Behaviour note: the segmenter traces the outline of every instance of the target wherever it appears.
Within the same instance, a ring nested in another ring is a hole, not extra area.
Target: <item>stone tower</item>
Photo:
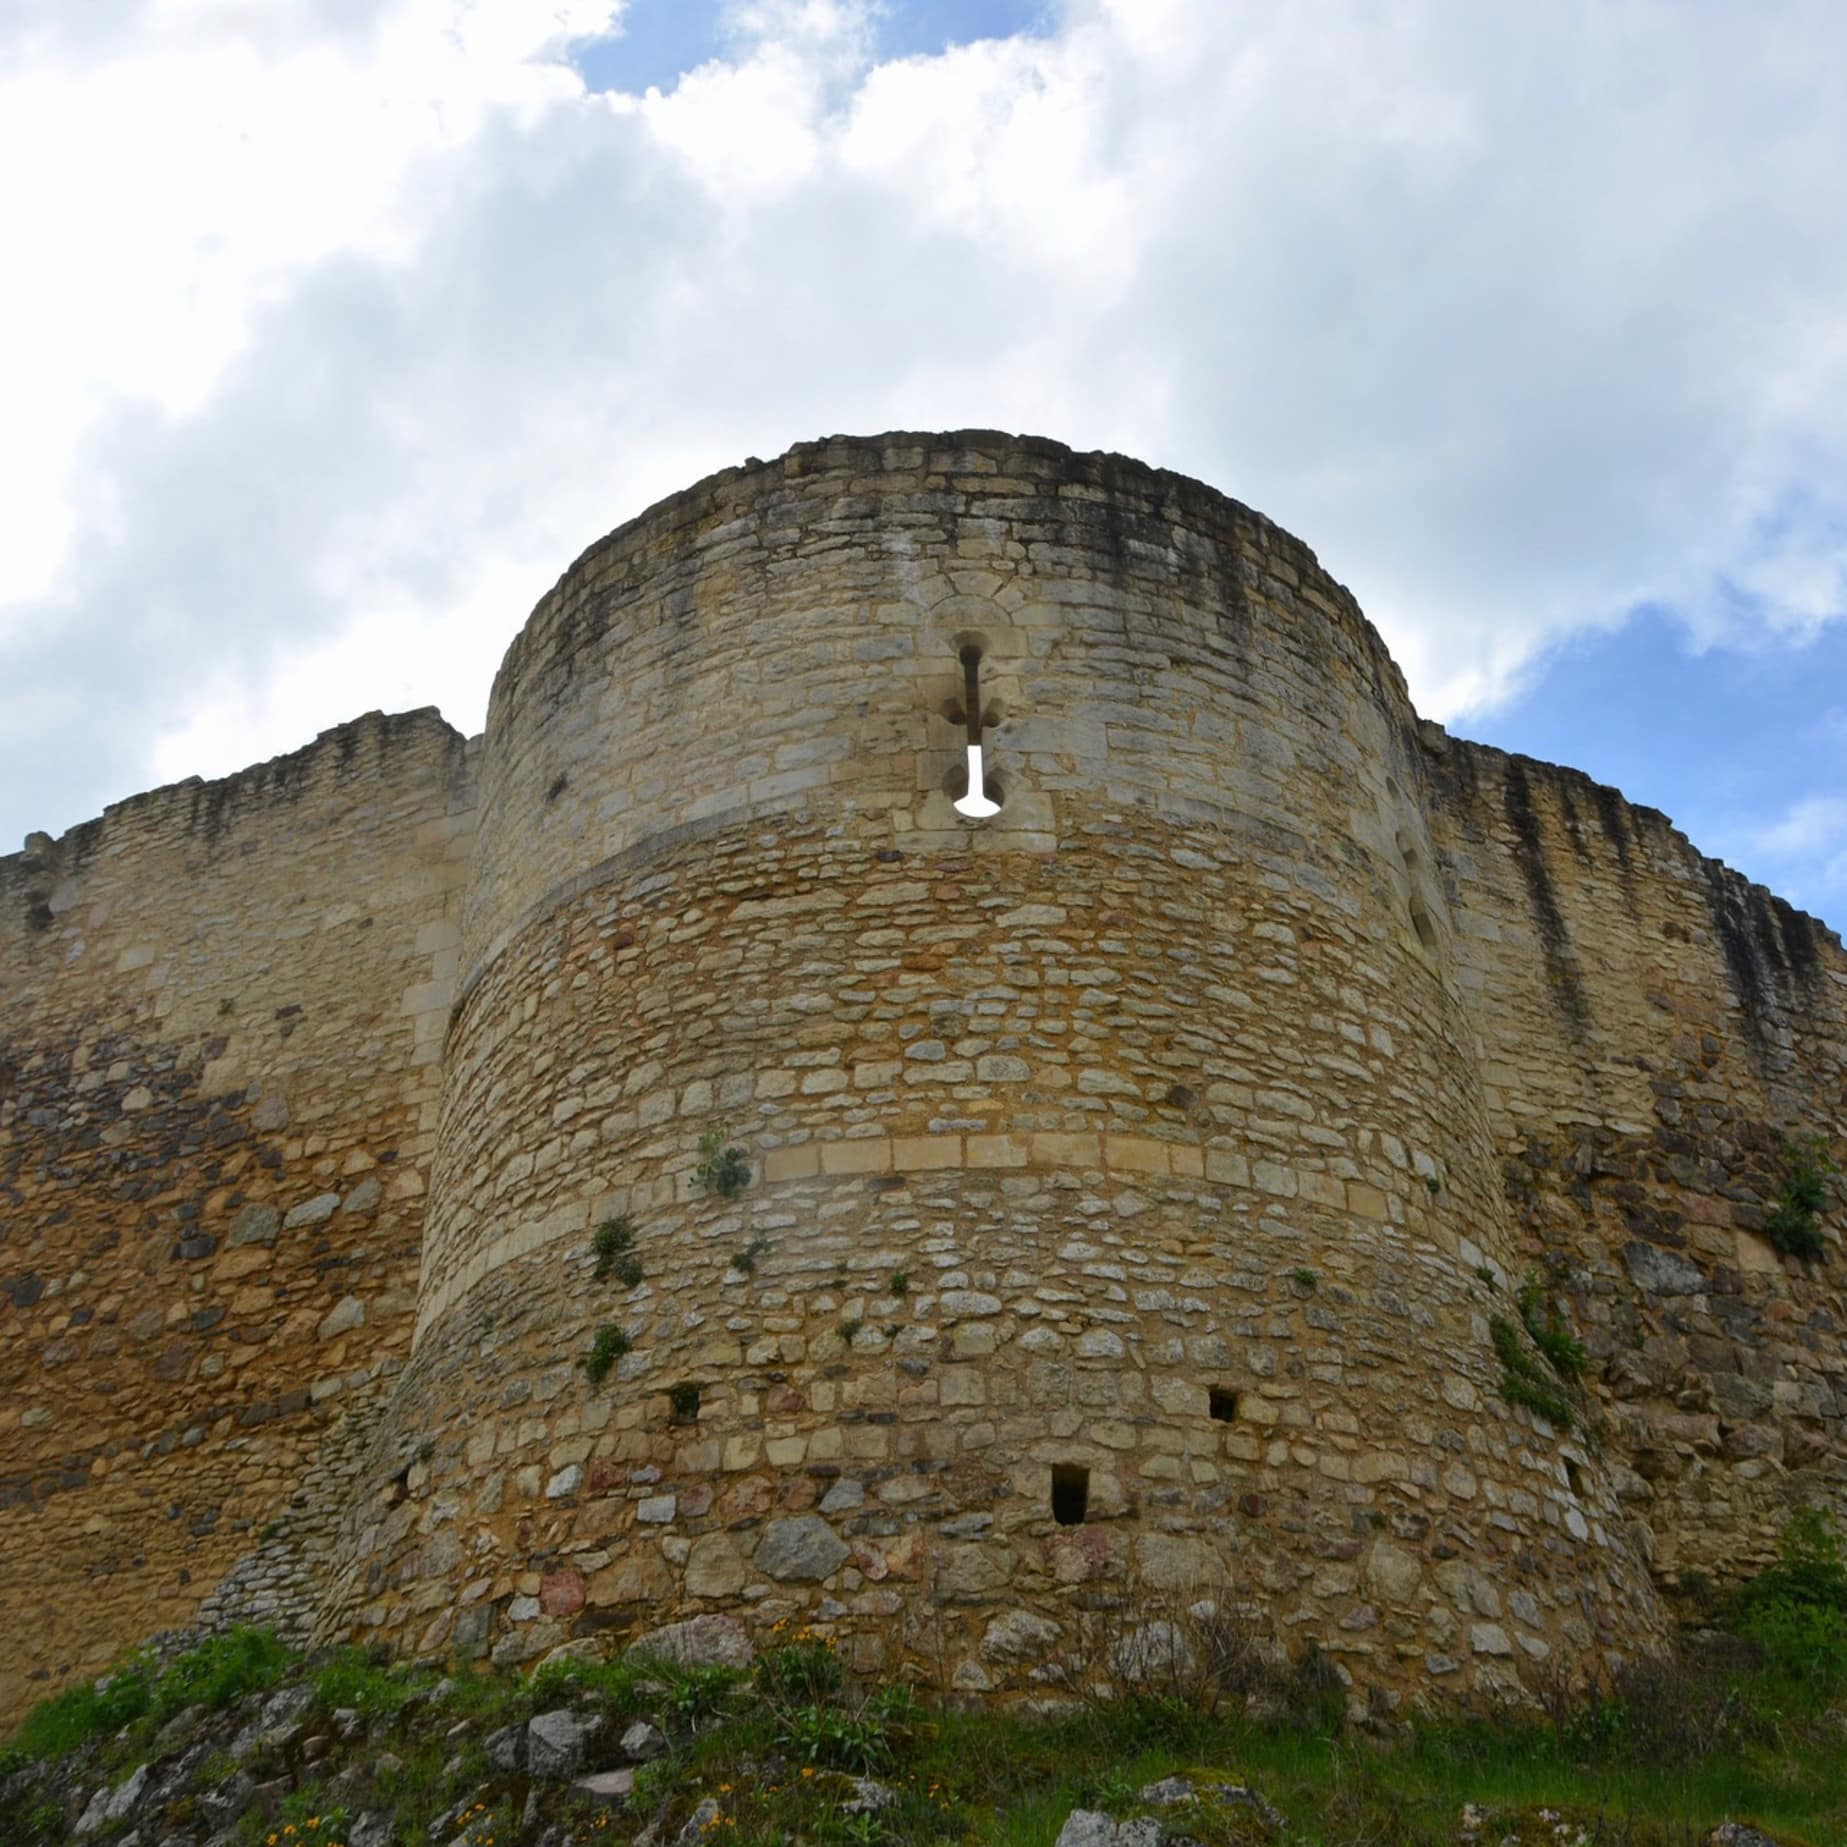
[[[513,644],[494,687],[424,1252],[416,1352],[390,1412],[413,1500],[367,1524],[352,1589],[361,1622],[414,1619],[417,1646],[487,1642],[517,1660],[584,1630],[707,1611],[830,1622],[883,1668],[929,1633],[961,1689],[1025,1689],[1076,1607],[1131,1585],[1142,1602],[1251,1597],[1330,1644],[1358,1682],[1492,1684],[1518,1659],[1590,1649],[1597,1610],[1646,1638],[1659,1611],[1593,1458],[1499,1402],[1485,1296],[1515,1265],[1432,853],[1426,754],[1400,676],[1356,606],[1303,546],[1249,510],[1170,473],[979,433],[826,443],[718,476],[658,506],[584,554]],[[1518,1545],[1517,1611],[1428,1626],[1425,1571],[1496,1575]],[[594,1275],[592,1232],[612,1219],[632,1234],[639,1284]],[[972,683],[994,815],[964,816]],[[700,1182],[702,1150],[736,1145],[751,1175],[735,1198]],[[619,1327],[628,1351],[598,1387],[578,1367],[600,1326]]]

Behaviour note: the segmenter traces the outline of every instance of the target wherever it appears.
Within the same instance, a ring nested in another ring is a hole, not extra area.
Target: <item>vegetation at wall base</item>
[[[0,1776],[31,1760],[55,1760],[101,1737],[142,1728],[153,1732],[189,1706],[215,1712],[243,1695],[271,1688],[297,1666],[295,1655],[268,1632],[250,1627],[239,1627],[205,1640],[161,1667],[149,1651],[136,1651],[98,1681],[77,1685],[33,1707],[16,1733],[0,1749]]]
[[[1194,1635],[1189,1667],[1079,1653],[1048,1678],[1045,1711],[983,1710],[900,1683],[865,1682],[848,1672],[837,1637],[817,1627],[772,1631],[749,1671],[647,1659],[557,1658],[530,1674],[403,1666],[354,1648],[298,1658],[258,1631],[235,1630],[159,1667],[146,1655],[38,1707],[0,1756],[0,1842],[27,1847],[68,1839],[80,1813],[148,1768],[138,1805],[90,1836],[258,1847],[589,1844],[720,1840],[746,1847],[905,1847],[955,1843],[1050,1847],[1073,1810],[1156,1821],[1164,1839],[1217,1847],[1289,1842],[1308,1847],[1472,1842],[1540,1847],[1694,1847],[1727,1820],[1794,1847],[1847,1841],[1847,1562],[1827,1521],[1812,1513],[1792,1521],[1780,1560],[1728,1600],[1731,1631],[1691,1634],[1676,1658],[1637,1664],[1592,1698],[1552,1682],[1524,1711],[1348,1725],[1339,1678],[1314,1650],[1290,1662],[1243,1647],[1236,1625]],[[620,1765],[625,1790],[580,1781]],[[565,1759],[541,1762],[540,1730]]]

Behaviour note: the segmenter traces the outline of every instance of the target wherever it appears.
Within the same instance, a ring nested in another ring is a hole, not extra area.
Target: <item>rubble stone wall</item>
[[[201,1619],[259,1618],[302,1633],[314,1606],[318,1557],[338,1533],[362,1431],[411,1342],[422,1221],[472,811],[472,752],[434,712],[355,720],[299,752],[220,782],[179,784],[113,807],[99,820],[0,861],[0,1622],[0,1717],[104,1667],[129,1644]]]
[[[1512,1237],[1585,1340],[1612,1484],[1660,1579],[1672,1587],[1733,1580],[1773,1557],[1789,1513],[1805,1505],[1847,1510],[1847,1312],[1839,1255],[1839,1193],[1828,1219],[1829,1261],[1809,1264],[1779,1253],[1764,1232],[1766,1212],[1784,1184],[1789,1143],[1813,1137],[1840,1162],[1847,1147],[1847,958],[1831,930],[1697,852],[1663,817],[1576,773],[1451,740],[1430,727],[1437,846],[1456,924],[1458,976],[1483,1035],[1482,1091],[1493,1123]]]

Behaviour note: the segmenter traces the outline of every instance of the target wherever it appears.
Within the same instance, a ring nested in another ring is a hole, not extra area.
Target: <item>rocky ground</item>
[[[757,1656],[736,1623],[708,1617],[655,1632],[644,1651],[606,1661],[578,1643],[528,1678],[395,1669],[351,1651],[306,1660],[260,1642],[160,1669],[147,1662],[35,1716],[16,1745],[0,1761],[0,1847],[78,1840],[109,1847],[590,1847],[605,1841],[676,1847],[704,1844],[969,1842],[1066,1847],[1245,1847],[1254,1843],[1456,1842],[1462,1847],[1818,1847],[1847,1840],[1847,1805],[1796,1833],[1649,1797],[1650,1781],[1556,1770],[1554,1800],[1490,1755],[1438,1775],[1399,1777],[1416,1748],[1342,1739],[1312,1704],[1274,1706],[1265,1726],[1212,1702],[1146,1694],[1071,1705],[1032,1722],[931,1704],[905,1689],[854,1687],[823,1638],[800,1635]]]

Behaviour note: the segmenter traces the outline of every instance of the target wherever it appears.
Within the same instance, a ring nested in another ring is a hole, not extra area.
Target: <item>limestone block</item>
[[[543,1780],[562,1780],[575,1776],[582,1768],[591,1743],[604,1724],[601,1716],[581,1713],[566,1709],[557,1709],[533,1716],[527,1727],[526,1746],[526,1764],[531,1776]]]
[[[365,1325],[367,1306],[358,1298],[350,1295],[345,1297],[324,1315],[318,1324],[317,1333],[319,1340],[330,1340]]]
[[[1382,1538],[1374,1542],[1367,1564],[1366,1582],[1374,1595],[1388,1605],[1402,1606],[1409,1603],[1422,1576],[1422,1565],[1417,1556],[1390,1540]]]
[[[755,1654],[744,1626],[734,1617],[710,1613],[654,1629],[637,1637],[627,1651],[631,1659],[655,1659],[685,1667],[716,1666],[748,1670]]]
[[[769,1521],[755,1550],[754,1561],[759,1570],[781,1581],[818,1582],[831,1576],[845,1560],[849,1550],[825,1520],[815,1513]]]
[[[707,1598],[724,1598],[738,1594],[750,1578],[750,1567],[730,1534],[710,1533],[695,1539],[683,1570],[687,1596]]]
[[[980,1654],[987,1660],[1015,1666],[1040,1661],[1058,1645],[1063,1633],[1057,1623],[1024,1610],[1014,1610],[994,1619],[985,1630],[980,1645]]]
[[[233,1217],[226,1238],[227,1246],[270,1245],[275,1242],[282,1224],[281,1215],[275,1206],[266,1204],[252,1204],[241,1208]]]

